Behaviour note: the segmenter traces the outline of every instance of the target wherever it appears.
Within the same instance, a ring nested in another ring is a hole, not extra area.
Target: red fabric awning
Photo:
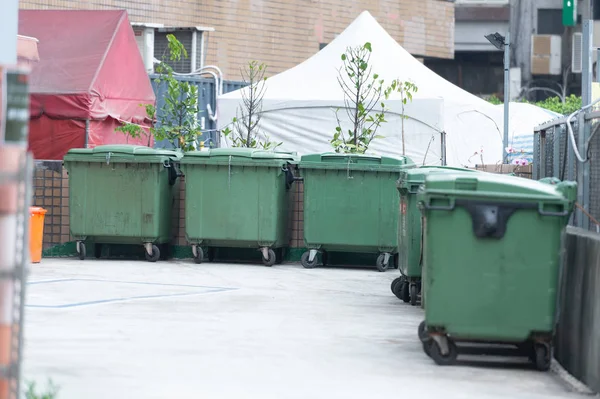
[[[30,147],[37,159],[60,159],[76,143],[82,145],[87,141],[89,147],[111,142],[127,141],[125,135],[113,132],[118,120],[149,126],[151,122],[140,104],[155,104],[155,96],[125,10],[96,11],[84,10],[19,10],[19,34],[39,39],[38,49],[40,61],[33,64],[30,77],[31,109],[31,119],[41,119],[47,123],[35,123],[30,126]],[[85,136],[85,131],[72,131],[71,135],[59,134],[51,140],[48,148],[48,138],[42,135],[57,129],[46,126],[51,120],[107,121],[105,129],[97,126],[93,135]]]

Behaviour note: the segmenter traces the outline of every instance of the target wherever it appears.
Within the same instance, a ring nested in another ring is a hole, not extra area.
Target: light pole
[[[491,44],[499,50],[504,50],[504,116],[503,155],[503,163],[507,163],[507,157],[508,155],[507,150],[509,138],[509,115],[510,93],[510,39],[508,31],[505,36],[503,36],[497,32],[496,33],[487,35],[484,36]]]

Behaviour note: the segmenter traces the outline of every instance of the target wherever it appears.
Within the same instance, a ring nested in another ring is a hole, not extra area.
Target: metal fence
[[[199,125],[203,133],[200,139],[216,147],[220,147],[220,139],[219,135],[216,131],[216,123],[210,117],[210,112],[215,112],[216,108],[216,89],[215,80],[191,76],[189,77],[176,76],[177,81],[186,81],[195,84],[198,88],[198,103],[200,111],[197,116]],[[158,84],[156,82],[157,75],[150,75],[150,77],[156,97],[157,117],[160,119],[162,109],[165,103],[165,94],[167,87],[165,81]],[[236,81],[223,81],[223,94],[243,88],[245,83]],[[173,148],[172,144],[165,140],[155,143],[156,148]]]
[[[533,178],[555,177],[561,180],[578,181],[578,200],[576,212],[571,220],[571,225],[600,232],[600,181],[600,134],[595,134],[600,128],[600,111],[585,113],[570,121],[572,133],[571,138],[568,130],[566,116],[543,124],[535,128],[534,135],[534,145]],[[585,163],[578,160],[574,152],[573,141],[577,148]]]

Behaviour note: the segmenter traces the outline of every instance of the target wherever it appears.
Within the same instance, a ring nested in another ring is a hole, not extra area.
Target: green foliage
[[[500,100],[495,94],[491,96],[486,100],[495,105],[503,104],[503,102],[504,101]]]
[[[344,93],[345,110],[351,125],[349,129],[343,129],[339,116],[339,108],[336,112],[337,126],[330,142],[336,153],[357,153],[361,154],[366,152],[372,140],[383,137],[376,134],[379,127],[386,122],[385,115],[386,108],[383,100],[387,98],[389,93],[384,88],[384,80],[379,78],[378,74],[372,72],[372,68],[369,64],[372,48],[371,43],[367,42],[362,45],[354,47],[348,47],[345,52],[341,55],[342,65],[338,72],[338,82]]]
[[[565,98],[564,104],[558,96],[550,97],[545,100],[536,102],[532,102],[525,100],[520,100],[520,102],[532,104],[549,110],[563,115],[567,115],[572,113],[576,111],[581,108],[582,104],[582,100],[580,96],[575,96],[573,94]],[[487,100],[493,104],[503,104],[503,102],[494,95]]]
[[[146,137],[150,146],[151,136],[158,140],[168,140],[175,148],[179,148],[184,152],[194,150],[194,145],[201,133],[197,121],[197,116],[200,111],[198,97],[198,88],[195,84],[185,81],[179,81],[174,76],[172,67],[165,63],[163,58],[163,62],[159,63],[155,69],[158,76],[155,80],[157,85],[166,84],[165,101],[160,113],[160,117],[156,119],[156,109],[154,105],[140,104],[145,110],[149,118],[155,122],[154,126],[148,129],[134,123],[125,123],[115,130],[133,138]],[[167,35],[168,45],[167,57],[169,61],[176,62],[188,56],[186,49],[172,33]]]
[[[396,79],[391,84],[386,90],[385,95],[387,99],[391,93],[396,92],[400,94],[402,104],[401,127],[402,149],[402,154],[405,155],[405,139],[404,120],[409,118],[405,114],[404,106],[410,101],[411,103],[413,98],[413,94],[417,93],[418,87],[414,83],[407,81],[400,81]]]
[[[267,79],[265,75],[268,67],[263,63],[256,61],[250,61],[245,70],[240,70],[247,90],[241,90],[243,106],[238,108],[237,115],[228,126],[220,131],[226,139],[230,141],[233,147],[259,148],[265,150],[273,150],[283,144],[281,143],[272,142],[269,137],[265,134],[260,135],[260,131],[258,126],[262,115],[262,103],[266,88],[265,83]]]
[[[535,105],[539,106],[558,113],[565,115],[570,114],[576,111],[581,108],[582,104],[582,100],[580,96],[571,95],[567,97],[566,96],[564,104],[559,97],[551,97],[546,99],[546,100],[535,103]]]
[[[36,386],[35,382],[27,382],[27,389],[25,393],[25,399],[55,399],[58,393],[58,388],[53,384],[50,379],[48,385],[48,390],[45,392],[36,392]]]

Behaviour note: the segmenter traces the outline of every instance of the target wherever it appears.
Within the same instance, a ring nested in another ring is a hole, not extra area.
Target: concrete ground
[[[373,270],[324,268],[306,270],[298,265],[282,265],[268,268],[261,265],[195,264],[190,261],[149,263],[141,261],[108,261],[64,259],[44,259],[42,263],[33,265],[28,288],[24,361],[24,378],[44,387],[49,377],[60,387],[58,399],[205,398],[254,398],[258,399],[309,398],[562,398],[577,397],[552,373],[540,373],[521,361],[504,364],[471,361],[450,367],[439,367],[423,353],[417,337],[417,327],[423,316],[422,309],[403,304],[391,294],[389,286],[397,271],[379,273]]]

